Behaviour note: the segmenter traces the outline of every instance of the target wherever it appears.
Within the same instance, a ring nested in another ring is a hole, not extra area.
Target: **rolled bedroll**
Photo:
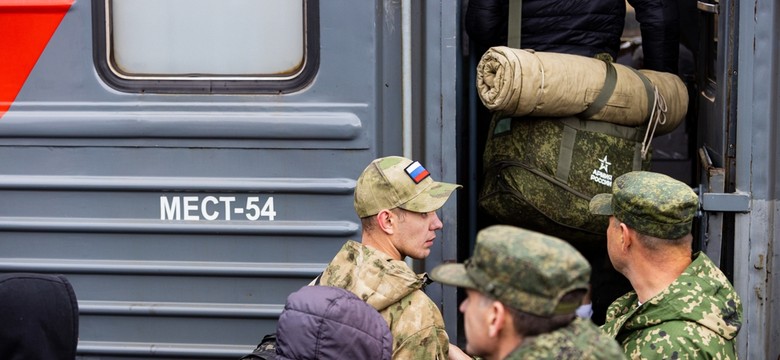
[[[502,46],[490,48],[481,58],[477,66],[477,86],[480,99],[487,108],[504,116],[540,116],[555,117],[576,116],[586,120],[598,120],[628,126],[641,126],[647,123],[651,115],[657,120],[655,135],[665,134],[675,129],[684,118],[688,108],[688,95],[686,87],[680,78],[674,74],[649,70],[636,70],[622,64],[610,63],[594,58],[576,55],[517,49]]]

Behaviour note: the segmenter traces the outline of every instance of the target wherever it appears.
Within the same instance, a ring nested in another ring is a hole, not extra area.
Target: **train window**
[[[95,26],[97,55],[96,61],[103,79],[120,90],[143,92],[292,92],[310,81],[317,64],[317,26],[316,1],[308,0],[105,0],[93,2],[100,26]]]

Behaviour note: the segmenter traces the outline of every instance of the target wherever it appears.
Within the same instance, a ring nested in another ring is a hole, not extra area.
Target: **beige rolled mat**
[[[605,83],[608,64],[599,59],[576,55],[516,49],[502,46],[490,48],[482,57],[477,66],[477,86],[480,99],[487,108],[504,116],[545,116],[554,117],[575,116],[587,110],[597,97]],[[674,74],[649,70],[639,70],[655,88],[646,87],[637,71],[621,64],[613,63],[617,75],[614,89],[602,109],[584,119],[604,121],[629,126],[638,126],[646,124],[651,114],[659,119],[655,135],[665,134],[675,129],[684,118],[688,108],[688,92],[682,80]]]

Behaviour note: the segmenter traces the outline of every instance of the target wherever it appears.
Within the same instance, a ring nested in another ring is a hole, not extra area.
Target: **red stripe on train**
[[[75,0],[0,0],[0,119],[12,104],[54,32]]]

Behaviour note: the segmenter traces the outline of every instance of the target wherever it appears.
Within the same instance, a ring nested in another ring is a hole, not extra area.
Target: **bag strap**
[[[521,48],[521,35],[522,13],[522,0],[509,0],[508,11],[508,22],[507,26],[508,30],[507,43],[508,47],[519,49]]]
[[[588,121],[576,118],[563,118],[558,120],[564,125],[559,150],[559,157],[555,175],[556,179],[566,185],[571,169],[574,147],[578,131],[596,132],[633,141],[635,143],[632,160],[632,170],[636,171],[641,170],[643,157],[642,152],[643,147],[641,138],[644,128],[629,127],[606,122],[594,121]]]
[[[559,157],[555,177],[564,184],[568,184],[574,150],[574,145],[576,140],[577,130],[573,127],[569,126],[565,126],[566,124],[564,120],[561,142],[559,149]]]
[[[584,111],[577,115],[579,117],[583,119],[587,119],[593,116],[603,109],[606,106],[609,99],[612,95],[616,87],[617,73],[613,65],[610,61],[604,60],[606,68],[606,74],[604,84],[600,92],[594,100]]]
[[[652,113],[653,107],[653,100],[655,96],[654,92],[655,86],[651,82],[644,74],[634,68],[630,68],[641,80],[645,88],[648,101],[647,109],[648,117]]]

